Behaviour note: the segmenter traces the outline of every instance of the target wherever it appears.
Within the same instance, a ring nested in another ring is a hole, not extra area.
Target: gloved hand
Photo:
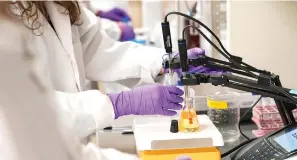
[[[212,69],[212,68],[201,66],[191,66],[190,64],[188,72],[191,73],[210,73],[214,74],[223,72],[223,70]],[[188,49],[187,53],[188,57],[188,59],[195,59],[201,56],[205,55],[205,51],[203,49],[199,48],[190,48],[192,49]],[[180,77],[182,73],[181,69],[173,69],[172,71],[177,73],[178,77]],[[179,57],[179,53],[178,53],[174,55],[173,54],[173,58],[177,58]],[[165,69],[165,73],[168,73],[169,69]]]
[[[127,41],[135,39],[135,33],[133,27],[130,25],[129,25],[126,23],[119,22],[118,24],[120,28],[121,32],[121,36],[120,41]]]
[[[192,160],[190,157],[186,156],[182,156],[175,159],[176,160]]]
[[[115,118],[127,115],[162,115],[171,116],[176,115],[176,112],[171,110],[179,110],[183,107],[179,103],[183,102],[183,98],[181,96],[183,95],[183,91],[177,87],[171,86],[165,86],[158,84],[148,85],[133,89],[129,91],[124,91],[120,93],[116,94],[108,94],[109,97],[113,105],[115,114]]]
[[[119,8],[113,8],[113,9],[103,12],[105,11],[99,11],[95,14],[98,16],[102,18],[111,19],[109,20],[121,22],[124,21],[131,21],[131,19],[127,13],[123,10]]]

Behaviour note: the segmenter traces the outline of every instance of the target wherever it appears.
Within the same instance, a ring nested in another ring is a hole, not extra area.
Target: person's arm
[[[82,13],[82,18],[83,22],[78,28],[84,54],[84,60],[86,73],[86,77],[91,80],[95,81],[116,82],[124,85],[130,88],[140,85],[147,84],[155,83],[155,78],[158,76],[162,69],[162,57],[164,54],[164,49],[143,46],[132,42],[118,42],[108,37],[105,32],[101,25],[100,20],[91,12],[84,7]]]
[[[114,113],[113,106],[108,96],[104,95],[100,92],[96,90],[92,91],[88,91],[77,93],[70,93],[54,91],[53,96],[57,103],[56,108],[59,108],[61,111],[61,118],[63,118],[63,122],[67,128],[71,129],[73,133],[77,136],[82,140],[92,133],[99,129],[112,125],[114,118]],[[7,39],[1,42],[5,42],[5,46],[13,48],[22,48],[16,41],[21,38],[11,35],[7,35],[1,34],[2,39]],[[37,46],[34,52],[38,55],[45,56],[42,54],[38,54],[44,52],[41,50],[44,46],[44,43],[41,41],[36,41],[32,42],[32,39],[29,44]],[[35,67],[40,69],[42,73],[47,73],[47,69],[46,64],[41,61],[47,58],[41,57],[42,60],[38,62],[39,67]],[[0,25],[0,29],[8,33],[11,30],[9,24],[4,24],[4,23]],[[42,76],[46,78],[48,86],[52,87],[51,79],[45,74]],[[19,88],[21,93],[22,92],[30,93],[31,89],[25,90]],[[10,69],[10,66],[1,66],[4,70]],[[10,65],[14,65],[11,67],[16,67],[18,63],[10,63]],[[10,40],[6,37],[10,37],[17,40]],[[6,72],[5,74],[14,73],[12,72]],[[27,35],[36,36],[31,33]],[[6,77],[2,73],[1,76]],[[5,53],[3,50],[1,53]],[[13,35],[18,35],[17,33]],[[28,39],[32,38],[26,37]],[[4,83],[1,84],[5,85]]]
[[[65,110],[61,107],[61,101],[56,101],[57,97],[56,92],[51,88],[50,79],[42,72],[43,64],[38,49],[33,43],[26,41],[27,37],[23,37],[22,29],[16,27],[14,23],[2,19],[0,13],[0,21],[5,23],[0,25],[0,29],[9,32],[4,32],[0,35],[0,39],[7,39],[4,41],[0,41],[0,71],[1,75],[0,80],[0,131],[0,159],[11,160],[67,160],[115,160],[126,155],[121,153],[116,159],[111,159],[105,156],[105,151],[90,143],[85,146],[81,144],[76,135],[65,122],[65,119],[71,118],[71,116],[67,116]],[[129,160],[135,160],[132,156]],[[117,154],[120,152],[112,152]]]
[[[109,37],[117,41],[120,41],[121,39],[122,30],[121,29],[119,25],[119,22],[117,22],[107,19],[105,19],[98,17],[102,23],[101,22],[102,26],[102,27],[106,32]]]
[[[106,31],[107,35],[111,37],[113,39],[117,41],[121,41],[122,39],[122,35],[125,34],[135,38],[135,33],[131,31],[133,31],[133,27],[129,27],[132,28],[129,30],[122,27],[120,26],[122,25],[126,25],[123,23],[119,23],[123,20],[118,20],[116,21],[111,19],[98,17],[99,18],[101,19],[102,28]],[[98,13],[98,9],[95,9],[91,3],[90,1],[84,1],[80,3],[82,6],[87,8],[91,11],[97,16],[99,16],[95,14]]]
[[[133,26],[128,24],[129,23],[119,22],[113,21],[108,19],[97,17],[99,18],[101,23],[100,23],[103,30],[105,30],[106,34],[111,38],[117,41],[122,41],[122,42],[126,41],[130,41],[135,39],[136,36],[134,30]]]
[[[70,128],[82,141],[88,136],[96,131],[112,125],[114,121],[115,117],[114,110],[113,106],[108,96],[103,94],[97,90],[88,90],[90,91],[85,91],[77,93],[70,93],[55,91],[55,98],[59,105],[58,107],[62,109],[63,116],[63,121],[65,122],[66,126]]]

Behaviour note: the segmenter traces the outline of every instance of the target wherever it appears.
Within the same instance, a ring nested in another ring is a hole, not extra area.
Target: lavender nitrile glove
[[[121,32],[121,36],[120,41],[129,41],[135,39],[135,34],[134,30],[132,26],[126,23],[121,23],[120,21],[119,25]]]
[[[115,118],[127,115],[164,115],[171,116],[176,115],[176,112],[171,110],[178,110],[183,107],[178,103],[183,103],[183,99],[181,96],[183,95],[183,91],[177,87],[171,86],[165,86],[158,84],[153,85],[148,85],[133,89],[129,91],[124,91],[120,93],[116,94],[108,94],[109,97],[113,105],[115,114]]]
[[[96,13],[96,15],[102,18],[104,18],[114,21],[121,22],[125,20],[126,20],[130,21],[131,19],[127,13],[122,9],[118,8],[114,8],[110,10],[105,12],[104,11],[100,11]]]
[[[186,156],[182,156],[175,159],[176,160],[192,160],[190,157]]]
[[[190,64],[188,72],[191,73],[210,73],[214,74],[216,73],[220,73],[223,71],[221,70],[213,69],[208,67],[200,66],[191,66]],[[205,51],[203,49],[199,48],[192,48],[187,50],[188,59],[195,59],[201,56],[203,56],[205,55]],[[180,77],[182,72],[181,69],[173,69],[173,72],[176,72],[179,77]],[[177,58],[179,57],[179,53],[178,53],[174,55],[173,58]],[[166,68],[165,73],[168,73],[168,69],[167,70]]]

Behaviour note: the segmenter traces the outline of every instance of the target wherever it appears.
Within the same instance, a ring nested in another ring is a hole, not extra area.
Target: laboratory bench
[[[103,130],[97,133],[97,139],[99,139],[98,143],[101,148],[114,148],[127,153],[136,154],[136,149],[135,140],[133,134],[128,134],[122,135],[123,129],[118,129],[116,130]],[[254,137],[251,131],[257,128],[255,124],[251,121],[247,121],[242,124],[242,131],[249,137]],[[241,143],[245,141],[245,137],[241,137],[240,139],[231,143],[227,143],[222,147],[220,147],[221,153],[223,153],[231,149]],[[119,126],[124,126],[119,124],[128,124],[124,122],[131,121],[131,118],[125,119],[117,122],[121,122],[116,125]],[[227,157],[226,157],[221,160],[228,160],[231,158]],[[128,130],[132,127],[128,127],[123,130],[129,129]]]
[[[257,128],[257,126],[251,121],[246,121],[248,122],[244,122],[241,126],[243,133],[250,138],[254,138],[254,136],[252,132],[252,130],[258,129]],[[247,140],[242,136],[238,139],[238,140],[231,143],[225,143],[223,147],[220,147],[221,154],[222,153],[224,153],[228,151],[238,145]],[[223,160],[229,160],[230,158],[229,156],[222,159]]]

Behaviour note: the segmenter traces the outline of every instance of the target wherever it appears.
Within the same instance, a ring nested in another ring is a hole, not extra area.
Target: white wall
[[[231,52],[243,57],[245,61],[259,68],[266,69],[280,75],[283,85],[287,87],[297,88],[297,2],[255,1],[229,1],[227,5],[227,11],[228,45]]]
[[[93,7],[97,9],[106,10],[112,9],[114,7],[120,7],[126,10],[128,10],[128,1],[124,0],[123,1],[115,0],[91,0],[90,2]]]
[[[163,3],[162,1],[142,0],[142,25],[145,29],[146,28],[152,29],[157,21],[158,22],[159,22],[164,19],[163,14]]]

